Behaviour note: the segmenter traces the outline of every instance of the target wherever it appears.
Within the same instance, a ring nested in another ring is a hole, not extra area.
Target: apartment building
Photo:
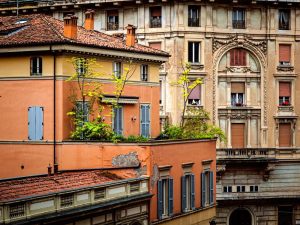
[[[205,83],[190,95],[189,103],[191,107],[203,107],[210,112],[212,123],[221,127],[227,135],[227,143],[219,143],[218,155],[217,210],[217,223],[231,225],[240,224],[295,224],[299,223],[299,154],[299,128],[298,117],[300,108],[297,100],[299,85],[297,78],[300,64],[299,59],[300,15],[299,0],[287,1],[280,0],[272,1],[262,0],[244,1],[240,0],[190,1],[129,1],[108,0],[104,1],[79,1],[73,2],[55,1],[35,3],[26,8],[21,8],[18,12],[25,13],[43,10],[61,20],[66,13],[73,13],[82,18],[86,9],[91,8],[95,10],[95,29],[111,34],[125,33],[124,28],[128,23],[136,26],[138,42],[169,52],[172,57],[160,68],[161,95],[160,104],[161,121],[167,119],[175,123],[179,121],[182,104],[182,96],[179,90],[171,84],[182,71],[182,62],[188,62],[192,65],[191,78],[202,77]],[[2,13],[16,13],[15,9],[7,6],[2,7]]]
[[[89,81],[101,84],[102,94],[96,100],[105,106],[102,117],[102,122],[111,125],[115,133],[127,137],[131,135],[154,138],[160,133],[159,96],[159,66],[168,60],[169,54],[163,51],[141,45],[135,42],[135,26],[128,26],[126,39],[110,36],[94,30],[94,11],[88,10],[85,14],[85,27],[78,26],[78,16],[67,14],[62,21],[43,14],[36,14],[0,17],[0,64],[2,68],[0,74],[0,108],[1,112],[0,147],[0,223],[9,224],[71,224],[75,225],[108,224],[144,225],[151,224],[208,224],[216,218],[216,140],[171,140],[122,143],[115,143],[111,140],[96,139],[91,141],[83,136],[80,140],[70,140],[70,132],[74,129],[68,114],[74,107],[70,99],[78,89],[72,89],[78,82],[82,82],[82,76],[74,81],[67,81],[74,73],[82,74],[86,68],[81,66],[81,60],[72,67],[73,60],[94,58],[97,64],[95,70],[101,77],[90,77]],[[135,67],[118,101],[119,105],[115,113],[111,113],[116,94],[112,76],[119,76],[128,66],[129,62]],[[87,94],[86,101],[78,98],[75,105],[85,109],[85,103],[90,101]],[[89,110],[83,110],[85,120],[92,121],[98,115],[88,114]]]

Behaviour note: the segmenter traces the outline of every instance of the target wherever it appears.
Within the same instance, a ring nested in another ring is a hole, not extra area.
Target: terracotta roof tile
[[[32,14],[30,15],[25,15],[18,18],[15,16],[6,16],[0,17],[0,47],[19,46],[33,45],[50,44],[60,44],[65,43],[79,45],[91,46],[101,48],[106,48],[118,50],[124,50],[157,55],[169,56],[167,52],[162,51],[138,44],[136,44],[132,47],[127,46],[125,42],[122,39],[105,34],[101,32],[88,30],[78,25],[77,39],[75,40],[64,37],[63,30],[64,22],[47,15],[39,14]]]
[[[90,171],[86,171],[68,172],[60,173],[55,175],[47,176],[39,176],[31,177],[9,180],[0,180],[0,202],[12,201],[16,199],[32,196],[36,196],[49,194],[64,191],[86,187],[89,187],[106,183],[134,177],[134,176],[131,170],[124,170],[122,174],[117,173],[113,173],[105,171],[95,170]]]

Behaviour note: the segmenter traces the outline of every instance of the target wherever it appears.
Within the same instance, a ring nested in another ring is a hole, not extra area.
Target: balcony
[[[226,148],[217,149],[217,157],[218,161],[226,161],[228,160],[233,161],[237,161],[241,162],[246,161],[266,161],[270,160],[275,159],[276,153],[276,152],[275,148],[232,148],[224,149]]]
[[[234,29],[245,29],[245,20],[233,20],[232,23],[232,25]]]
[[[188,26],[191,27],[199,27],[200,26],[199,19],[200,18],[188,18]]]
[[[162,22],[161,17],[151,17],[150,20],[150,27],[153,28],[161,28],[162,26]]]

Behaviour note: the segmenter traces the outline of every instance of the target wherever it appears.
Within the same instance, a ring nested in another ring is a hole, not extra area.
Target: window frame
[[[113,108],[113,121],[112,125],[113,131],[114,132],[118,135],[123,135],[124,131],[124,107],[119,105],[118,108]],[[117,109],[121,109],[121,132],[116,132],[115,129],[116,129],[115,124],[116,113],[115,110]]]
[[[158,208],[157,206],[158,214],[158,219],[162,219],[166,218],[171,217],[173,213],[174,193],[174,182],[172,177],[168,176],[164,176],[159,179],[157,183],[157,198]]]
[[[290,67],[292,64],[292,44],[288,43],[279,43],[278,46],[278,61],[279,67]],[[288,46],[289,48],[289,61],[281,61],[281,58],[280,60],[281,56],[280,57],[281,53],[281,46]]]
[[[197,85],[192,91],[191,90],[189,97],[188,95],[188,100],[187,105],[190,106],[200,106],[204,105],[202,103],[202,84]],[[196,88],[197,88],[201,89],[199,91],[199,95],[201,96],[197,96],[200,98],[196,99],[190,98],[190,97],[192,93]],[[190,83],[194,82],[196,80],[191,79]],[[192,102],[196,101],[195,104]],[[197,102],[198,100],[198,104]]]
[[[209,170],[205,170],[205,171],[201,173],[201,207],[206,207],[214,204],[215,200],[214,196],[215,194],[214,177],[215,175],[213,171]]]
[[[142,64],[140,67],[140,75],[141,81],[145,81],[145,82],[149,81],[149,65],[147,64]]]
[[[278,82],[278,106],[292,106],[292,81],[288,81],[280,80]],[[290,92],[290,96],[281,96],[280,92],[280,88],[281,84],[280,86],[281,83],[289,83]],[[285,102],[287,101],[288,103],[286,104]]]
[[[119,30],[119,11],[117,10],[107,10],[106,13],[106,30],[109,31]],[[112,11],[117,11],[118,13],[117,17],[116,15],[109,15],[109,12],[114,12]],[[110,22],[111,18],[114,21]]]
[[[232,11],[232,25],[233,29],[246,29],[246,9],[244,8],[233,8]],[[240,17],[242,18],[239,18]]]
[[[201,56],[201,41],[188,41],[188,62],[191,64],[201,64],[202,57]],[[196,54],[197,50],[195,44],[198,44],[198,60],[196,60]],[[190,55],[190,49],[192,49],[192,53],[191,53],[192,55]],[[192,45],[191,47],[189,46]],[[191,58],[189,57],[191,56]]]
[[[291,30],[291,10],[289,9],[278,9],[278,30]],[[283,21],[280,20],[282,20],[284,16],[281,16],[281,13],[287,13],[287,20],[288,20],[286,24],[282,24]]]
[[[162,7],[160,6],[151,6],[153,7],[149,7],[149,27],[152,28],[161,28],[162,26]],[[156,9],[160,9],[160,16],[153,16],[153,11],[151,11]],[[154,21],[155,18],[158,21]]]
[[[201,7],[198,5],[188,5],[188,27],[200,27],[201,25],[200,21],[201,15]],[[196,13],[196,18],[193,18],[194,13]],[[195,12],[193,12],[191,11],[195,10]]]
[[[122,62],[118,61],[114,61],[116,62],[113,62],[113,74],[115,78],[120,79],[122,75]]]
[[[193,173],[185,173],[181,178],[181,206],[182,212],[186,212],[191,211],[195,209],[195,177]]]
[[[41,56],[35,56],[30,58],[30,76],[42,76],[43,70],[43,61]],[[36,59],[36,68],[34,68],[34,62]]]

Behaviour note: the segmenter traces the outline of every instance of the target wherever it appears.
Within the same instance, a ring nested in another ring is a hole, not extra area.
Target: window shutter
[[[194,61],[192,62],[199,63],[200,61],[200,55],[199,57],[200,50],[200,46],[198,42],[194,42]]]
[[[284,44],[280,44],[279,47],[279,61],[282,62],[288,62],[288,63],[290,62],[291,52],[291,45]]]
[[[242,49],[240,51],[240,66],[246,66],[246,51]]]
[[[197,85],[191,92],[189,96],[187,97],[190,99],[201,99],[201,85]]]
[[[210,171],[209,176],[210,174],[209,181],[210,179],[210,183],[209,187],[210,193],[209,198],[210,196],[209,200],[210,198],[210,204],[213,204],[214,202],[214,176],[213,171]]]
[[[205,207],[206,195],[206,184],[205,177],[205,173],[201,173],[201,206],[204,207]]]
[[[151,17],[161,17],[161,7],[154,7],[152,8],[151,9]]]
[[[163,209],[163,197],[162,182],[160,179],[157,183],[157,196],[158,200],[157,201],[158,219],[162,219]]]
[[[279,124],[279,147],[290,147],[291,145],[291,134],[292,136],[291,128],[291,124],[287,123]]]
[[[38,69],[37,73],[38,71],[38,74],[42,74],[42,58],[40,57],[38,57],[38,65],[39,65]]]
[[[245,83],[239,82],[232,82],[231,85],[231,93],[245,93]]]
[[[186,202],[186,178],[187,177],[183,176],[181,178],[181,192],[182,212],[186,212],[186,207],[187,209]]]
[[[149,43],[149,47],[159,50],[161,50],[161,42],[151,42],[153,43]]]
[[[168,192],[169,196],[169,210],[168,208],[169,212],[169,216],[171,216],[173,213],[173,201],[174,197],[173,194],[174,196],[173,185],[173,178],[169,178],[169,191],[168,189],[169,193]]]
[[[35,124],[36,136],[36,140],[42,140],[43,138],[43,128],[44,124],[43,119],[43,111],[44,111],[43,107],[35,107],[36,112],[35,113],[35,120],[36,120]]]
[[[232,124],[231,125],[231,132],[232,148],[244,148],[244,138],[245,140],[244,134],[245,128],[245,124],[239,123],[234,123]]]
[[[279,96],[284,97],[290,97],[291,95],[291,83],[289,82],[279,82]]]
[[[193,42],[189,42],[188,45],[188,60],[189,62],[193,62]]]
[[[194,209],[195,209],[195,177],[192,173],[190,176],[191,180],[191,208]]]
[[[234,61],[235,58],[234,57],[235,49],[231,49],[233,50],[230,50],[230,65],[233,66],[235,65],[235,59]]]
[[[36,128],[35,121],[35,107],[29,107],[28,110],[28,139],[30,140],[34,140],[36,139],[35,132],[35,126]]]
[[[141,105],[141,135],[145,137],[149,137],[150,135],[150,105]]]

